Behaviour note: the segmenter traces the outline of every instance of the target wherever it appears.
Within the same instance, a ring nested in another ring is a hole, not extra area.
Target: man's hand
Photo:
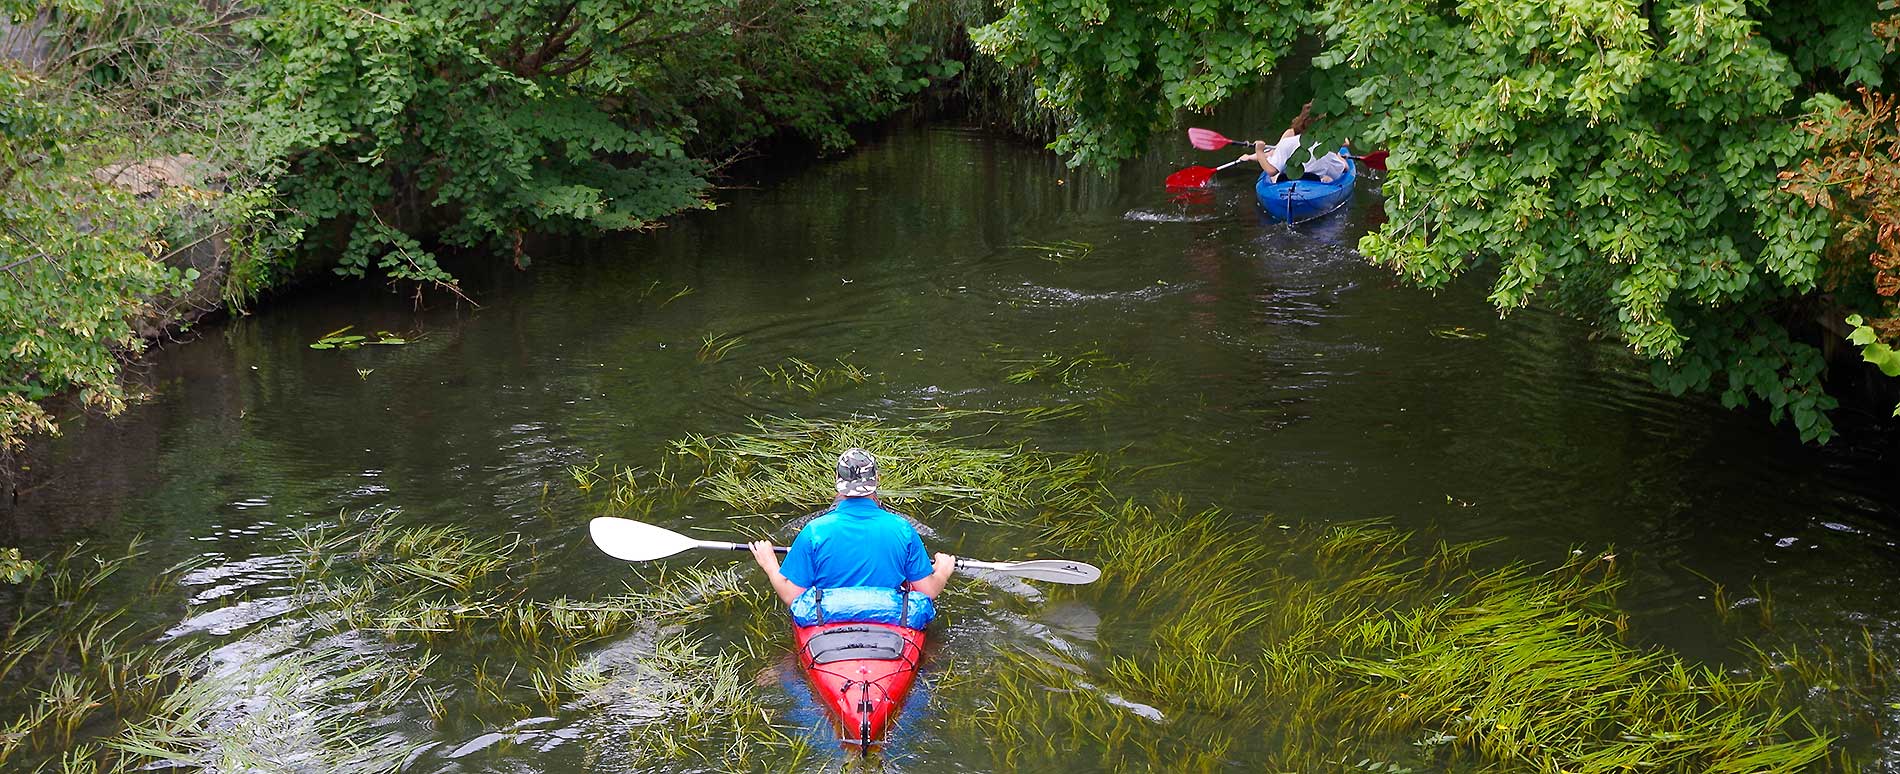
[[[749,549],[758,565],[766,572],[769,579],[780,574],[780,563],[771,541],[767,540],[758,540],[748,544]]]
[[[770,540],[760,540],[747,543],[748,547],[758,565],[762,568],[775,592],[784,604],[789,605],[799,596],[804,593],[805,588],[795,584],[785,577],[781,570],[780,562]]]
[[[941,593],[955,569],[956,556],[939,552],[934,555],[932,566],[932,573],[928,576],[910,583],[911,590],[916,591],[934,599]]]

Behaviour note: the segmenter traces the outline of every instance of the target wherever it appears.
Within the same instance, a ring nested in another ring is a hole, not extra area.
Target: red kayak
[[[814,694],[828,707],[843,743],[857,745],[866,752],[881,739],[908,695],[916,676],[925,637],[923,630],[880,623],[828,623],[805,627],[793,626],[800,662]]]

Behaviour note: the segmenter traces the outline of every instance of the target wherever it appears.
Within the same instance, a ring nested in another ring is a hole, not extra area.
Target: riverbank
[[[43,10],[3,25],[8,148],[0,168],[9,197],[4,267],[25,291],[0,298],[9,364],[0,383],[0,454],[58,425],[38,402],[63,394],[110,416],[123,408],[121,365],[146,345],[217,311],[241,311],[267,294],[321,275],[397,283],[417,294],[461,295],[458,280],[439,257],[456,249],[525,268],[535,235],[651,231],[679,213],[715,206],[715,186],[728,166],[763,144],[826,157],[851,146],[850,128],[880,121],[919,102],[976,101],[988,89],[961,75],[970,52],[965,29],[991,11],[976,2],[819,3],[802,13],[731,25],[738,5],[708,1],[659,12],[607,6],[496,9],[454,3],[369,9],[330,3],[171,2],[131,7]],[[719,63],[686,76],[649,63],[687,59]]]

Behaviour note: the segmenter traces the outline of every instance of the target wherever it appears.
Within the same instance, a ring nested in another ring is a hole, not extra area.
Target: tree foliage
[[[1891,83],[1897,57],[1878,32],[1889,27],[1864,0],[1755,3],[1738,0],[1345,0],[1246,8],[1197,0],[1015,0],[1005,20],[985,30],[985,50],[1037,73],[1048,101],[1081,118],[1054,146],[1081,161],[1108,162],[1138,152],[1172,108],[1201,109],[1270,71],[1291,38],[1278,27],[1254,34],[1264,55],[1236,54],[1212,23],[1265,17],[1323,24],[1316,65],[1334,88],[1319,95],[1318,106],[1343,118],[1328,130],[1390,148],[1392,170],[1383,183],[1388,222],[1359,245],[1366,257],[1425,287],[1438,287],[1476,268],[1492,279],[1491,302],[1506,313],[1534,302],[1581,315],[1653,361],[1656,382],[1672,391],[1715,390],[1726,405],[1765,402],[1775,422],[1789,417],[1804,439],[1826,439],[1833,433],[1816,330],[1840,321],[1828,307],[1830,226],[1826,213],[1779,190],[1778,174],[1826,149],[1794,127],[1802,113],[1828,109],[1831,88]],[[1118,69],[1118,52],[1137,51],[1136,63],[1163,62],[1178,49],[1206,56],[1188,71],[1155,65]],[[1206,26],[1182,22],[1214,4],[1222,6]]]
[[[896,38],[909,4],[903,0],[821,0],[792,8],[765,0],[541,0],[518,3],[468,0],[362,3],[278,2],[253,27],[266,63],[251,85],[258,131],[251,162],[269,167],[300,234],[336,234],[344,245],[334,269],[358,277],[375,270],[394,278],[449,282],[422,239],[433,236],[451,245],[518,243],[524,231],[620,231],[650,228],[668,214],[709,205],[707,173],[735,148],[780,130],[793,131],[830,150],[849,144],[846,125],[885,115],[925,84],[920,55]]]
[[[1831,213],[1833,230],[1820,281],[1837,306],[1851,312],[1843,321],[1850,326],[1849,341],[1860,348],[1864,359],[1889,377],[1900,377],[1900,358],[1893,345],[1900,342],[1900,106],[1895,97],[1862,90],[1858,104],[1835,100],[1822,101],[1800,128],[1811,136],[1815,153],[1798,167],[1782,173],[1787,191]]]
[[[3,18],[45,31],[32,46],[34,73],[6,64],[0,77],[0,283],[0,348],[0,448],[55,426],[37,400],[70,390],[109,414],[125,402],[116,375],[120,357],[141,347],[133,326],[155,296],[180,290],[187,278],[155,262],[179,212],[166,197],[139,201],[88,176],[98,166],[184,151],[216,164],[222,189],[193,201],[233,247],[222,291],[232,305],[313,270],[454,286],[433,252],[438,244],[511,248],[519,265],[524,232],[640,230],[682,210],[711,206],[712,173],[762,139],[789,134],[824,152],[850,145],[849,125],[889,115],[921,90],[958,72],[906,29],[911,0],[527,0],[387,0],[352,3],[335,0],[150,0],[138,3],[0,1]]]
[[[1782,321],[1817,284],[1825,220],[1777,190],[1776,174],[1803,149],[1783,115],[1798,77],[1785,58],[1767,43],[1741,0],[1663,3],[1603,0],[1552,5],[1514,0],[1435,6],[1376,0],[1335,17],[1321,66],[1348,68],[1357,84],[1345,98],[1364,114],[1367,139],[1392,146],[1394,168],[1384,184],[1393,221],[1360,244],[1367,256],[1424,285],[1437,286],[1480,264],[1496,271],[1491,300],[1504,312],[1540,300],[1592,319],[1656,362],[1658,382],[1675,392],[1714,387],[1731,406],[1751,397],[1767,401],[1775,418],[1790,414],[1806,438],[1825,438],[1831,432],[1823,413],[1835,404],[1819,384],[1820,355],[1791,339]]]
[[[0,453],[16,448],[26,434],[53,430],[52,420],[35,401],[72,390],[88,405],[112,413],[124,405],[125,393],[117,378],[118,352],[140,348],[132,323],[156,293],[180,290],[187,278],[156,260],[163,245],[151,238],[155,208],[93,178],[70,150],[86,133],[97,113],[84,104],[74,105],[33,75],[0,62],[0,354]]]
[[[1152,134],[1169,123],[1174,109],[1209,109],[1275,67],[1308,20],[1310,8],[1293,0],[1023,0],[1009,4],[1003,18],[971,33],[979,49],[1009,65],[1030,70],[1039,100],[1069,121],[1051,147],[1077,163],[1108,163],[1138,154]]]

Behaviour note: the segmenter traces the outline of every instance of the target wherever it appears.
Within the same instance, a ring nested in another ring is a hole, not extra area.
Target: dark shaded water
[[[1735,645],[1715,621],[1709,583],[1771,591],[1779,629],[1842,648],[1867,629],[1886,646],[1900,640],[1895,458],[1850,438],[1823,449],[1803,448],[1759,417],[1653,391],[1640,364],[1570,320],[1533,310],[1500,322],[1475,284],[1436,294],[1401,287],[1350,249],[1379,218],[1376,193],[1363,189],[1351,211],[1296,229],[1265,223],[1251,201],[1251,175],[1227,176],[1204,202],[1172,202],[1157,184],[1193,152],[1154,157],[1107,181],[1073,174],[1043,152],[972,130],[902,130],[837,160],[725,197],[721,211],[682,218],[653,235],[572,246],[523,272],[477,281],[482,308],[413,310],[404,296],[313,295],[277,304],[154,354],[144,369],[154,397],[116,422],[76,422],[40,456],[0,538],[41,549],[78,536],[148,535],[156,559],[208,558],[175,591],[173,637],[205,638],[231,654],[270,630],[297,627],[292,534],[352,512],[399,512],[404,523],[450,523],[524,536],[561,566],[544,590],[583,597],[612,591],[626,570],[586,544],[585,497],[571,487],[569,467],[595,461],[656,467],[674,438],[743,430],[753,416],[923,418],[936,408],[1008,409],[1088,403],[1079,415],[976,441],[1057,451],[1104,451],[1139,474],[1136,489],[1180,491],[1193,505],[1301,522],[1376,518],[1458,539],[1502,539],[1491,560],[1551,561],[1573,547],[1616,546],[1629,562],[1635,639],[1718,661]],[[672,770],[686,764],[635,762],[607,753],[626,730],[583,711],[553,721],[570,733],[533,744],[450,753],[509,724],[501,717],[436,725],[411,712],[394,723],[407,738],[441,743],[415,766],[424,771]],[[982,770],[990,759],[966,739],[935,732],[963,708],[928,695],[913,703],[900,744],[916,770]],[[1040,635],[995,609],[946,603],[940,652]],[[874,374],[870,382],[810,393],[772,388],[760,374],[794,357],[820,365],[846,361]],[[973,556],[1009,557],[1034,548],[1034,537],[1004,528],[939,523],[940,545]],[[318,352],[307,344],[345,325],[418,334],[409,346]],[[1091,353],[1102,359],[1070,379],[1007,380],[1043,354],[1070,358]],[[709,503],[667,520],[716,532],[727,513]],[[697,353],[708,335],[743,339],[724,358],[704,363]],[[1052,593],[1088,617],[1086,591]],[[711,624],[720,642],[749,636]],[[1245,115],[1215,127],[1239,135]]]

